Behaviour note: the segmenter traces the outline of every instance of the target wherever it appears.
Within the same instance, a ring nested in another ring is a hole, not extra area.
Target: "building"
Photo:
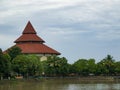
[[[44,44],[45,42],[42,38],[37,35],[37,33],[30,22],[31,21],[29,21],[26,26],[23,32],[22,33],[22,34],[19,38],[14,41],[14,43],[16,43],[15,47],[16,46],[19,46],[17,47],[21,48],[23,54],[34,54],[40,56],[41,61],[46,60],[47,60],[47,56],[57,55],[61,55],[60,54],[59,52]]]

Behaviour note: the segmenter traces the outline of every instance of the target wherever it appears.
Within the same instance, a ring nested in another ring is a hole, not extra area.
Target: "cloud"
[[[7,48],[12,46],[13,45],[15,44],[13,42],[15,37],[11,35],[8,35],[0,34],[0,42],[2,42],[2,44],[0,44],[0,49],[1,47],[3,51],[7,49]]]
[[[85,56],[90,57],[90,54],[98,56],[103,50],[104,55],[105,54],[112,51],[117,43],[118,46],[120,42],[115,42],[120,40],[120,8],[120,0],[30,0],[32,1],[26,0],[16,0],[12,1],[8,0],[1,0],[0,3],[0,21],[1,19],[0,26],[0,30],[1,32],[0,37],[0,41],[3,42],[2,48],[6,48],[13,43],[14,40],[20,36],[28,20],[30,20],[36,30],[41,37],[48,43],[59,49],[64,53],[69,54],[68,57],[73,56],[69,53],[72,53],[72,51],[77,53],[77,59],[79,55],[79,54]],[[109,42],[110,43],[111,42],[115,45],[111,46],[110,46]],[[112,48],[112,49],[108,49],[108,51],[105,49],[109,47]],[[71,49],[71,52],[69,52],[69,49]],[[95,51],[100,51],[100,53],[99,52]]]
[[[60,28],[50,28],[46,29],[45,33],[46,32],[56,35],[72,35],[73,34],[74,35],[79,34],[88,33],[90,31],[82,30],[73,30],[70,28],[62,28],[64,29]]]
[[[109,31],[99,32],[96,36],[97,38],[101,40],[105,40],[110,41],[117,40],[118,39],[119,41],[120,37],[120,30],[107,30]]]
[[[32,14],[39,11],[40,13],[40,11],[54,9],[63,7],[73,5],[77,3],[76,1],[70,1],[68,0],[64,1],[60,0],[62,1],[57,0],[59,1],[49,0],[44,1],[42,0],[30,0],[32,1],[27,0],[23,0],[19,1],[20,0],[14,0],[14,2],[8,1],[10,0],[4,0],[6,1],[2,1],[0,5],[2,6],[2,7],[1,11],[0,9],[1,13],[0,17],[1,19],[5,18],[4,19],[8,17],[8,18],[14,15],[24,15],[28,14],[26,15]]]
[[[73,0],[75,1],[67,0],[44,0],[46,1],[40,0],[30,0],[32,1],[26,0],[22,0],[19,2],[18,0],[14,0],[14,2],[12,2],[8,0],[5,0],[0,2],[0,4],[2,7],[0,10],[1,15],[0,16],[1,21],[0,23],[5,25],[6,24],[13,24],[10,26],[17,26],[21,23],[15,23],[18,19],[19,21],[22,19],[30,19],[34,18],[34,22],[37,21],[41,22],[40,24],[42,29],[46,32],[46,28],[50,32],[55,35],[55,32],[57,35],[61,34],[63,35],[80,34],[84,32],[84,33],[89,31],[90,34],[96,32],[94,37],[100,38],[103,39],[108,39],[112,38],[112,34],[111,37],[107,37],[109,36],[104,37],[104,31],[106,31],[106,34],[111,34],[109,30],[115,31],[116,29],[119,30],[120,24],[119,19],[120,21],[120,11],[118,8],[120,7],[119,5],[120,1],[118,0],[94,0]],[[114,35],[114,39],[118,39],[119,37],[116,35]],[[12,29],[15,30],[15,29],[16,28]],[[12,23],[9,22],[14,22]],[[14,21],[13,19],[14,17]],[[45,24],[45,28],[44,26]]]

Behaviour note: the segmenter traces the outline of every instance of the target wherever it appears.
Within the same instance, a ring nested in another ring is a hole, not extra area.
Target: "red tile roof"
[[[31,21],[29,21],[26,26],[23,32],[23,34],[36,34],[36,31],[35,30],[30,22]]]
[[[35,34],[25,34],[21,35],[16,41],[15,39],[15,43],[22,42],[30,42],[28,41],[37,42],[45,42],[45,41]]]
[[[33,54],[52,54],[59,55],[61,54],[57,51],[51,48],[44,44],[42,43],[46,42],[38,36],[37,35],[36,31],[35,30],[30,22],[31,21],[29,21],[24,30],[22,34],[18,39],[14,41],[16,43],[16,47],[17,46],[22,49],[22,53]]]
[[[22,53],[27,54],[53,54],[60,55],[60,53],[53,49],[44,44],[34,43],[20,43],[22,44],[17,44],[15,45],[22,49]]]
[[[15,43],[24,42],[30,42],[28,41],[37,42],[43,42],[41,43],[45,42],[43,39],[38,36],[37,35],[36,31],[35,30],[30,22],[31,21],[29,21],[26,26],[22,34],[18,39],[14,41]]]

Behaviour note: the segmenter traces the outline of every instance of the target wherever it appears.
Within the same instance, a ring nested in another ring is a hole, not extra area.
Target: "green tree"
[[[44,73],[49,76],[55,76],[56,75],[57,63],[57,61],[61,58],[54,56],[50,57],[52,56],[48,57],[48,60],[43,62],[44,68]]]
[[[120,75],[120,61],[116,62],[115,63],[115,73],[116,75]]]
[[[35,55],[27,55],[27,58],[29,62],[28,63],[28,73],[33,76],[34,75],[40,75],[42,72],[42,65],[39,57]]]
[[[106,75],[111,75],[115,74],[115,61],[111,55],[107,55],[107,57],[106,57],[97,64],[97,69],[99,72],[97,73],[101,74]]]
[[[67,59],[63,57],[62,58],[55,56],[50,56],[52,57],[48,57],[48,60],[43,62],[44,64],[44,71],[46,75],[51,76],[65,76],[69,73],[69,69],[67,61]]]
[[[20,55],[22,50],[18,47],[17,46],[13,46],[13,47],[7,50],[7,52],[10,56],[12,61],[17,55]]]
[[[64,57],[60,58],[59,62],[57,62],[58,68],[58,70],[60,72],[56,72],[62,76],[65,76],[69,74],[69,66],[67,62],[67,59]]]
[[[69,70],[69,74],[75,74],[75,68],[73,64],[68,64]]]
[[[5,66],[4,71],[5,74],[9,75],[11,73],[12,69],[10,59],[11,61],[11,56],[10,58],[9,54],[3,54],[4,62]]]
[[[73,64],[73,65],[75,68],[75,72],[79,75],[88,75],[89,74],[88,70],[89,72],[88,67],[88,65],[87,67],[88,63],[86,59],[80,59]]]
[[[10,75],[11,69],[10,56],[7,54],[3,54],[1,48],[0,51],[0,73],[1,77],[4,76],[8,77]]]
[[[38,57],[34,55],[18,55],[18,56],[14,58],[12,62],[13,66],[14,73],[15,72],[19,74],[23,74],[21,75],[26,76],[28,77],[29,75],[33,76],[36,75],[40,75],[40,74],[42,71],[41,72],[42,68],[41,70],[41,65],[40,61]]]
[[[98,62],[96,66],[96,70],[95,74],[98,75],[105,75],[109,73],[108,69],[106,67],[104,62],[103,61],[99,61],[101,62]]]
[[[87,66],[89,74],[95,74],[96,68],[95,59],[90,59],[87,61],[88,65]]]
[[[2,49],[0,49],[0,76],[2,77],[4,72],[5,66],[4,60],[3,56]]]

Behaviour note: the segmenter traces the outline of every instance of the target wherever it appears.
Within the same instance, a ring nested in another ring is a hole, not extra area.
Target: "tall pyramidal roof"
[[[14,41],[15,43],[24,42],[39,42],[44,43],[45,41],[37,35],[37,34],[35,30],[30,22],[31,21],[29,21],[26,26],[22,34],[18,39]]]
[[[59,55],[61,54],[57,51],[51,48],[44,44],[45,41],[40,37],[37,35],[37,33],[30,22],[31,21],[29,21],[26,26],[22,33],[22,34],[18,39],[14,41],[16,44],[15,46],[18,46],[20,49],[21,47],[22,53],[27,54],[52,54]]]
[[[23,32],[23,34],[36,34],[36,31],[35,30],[30,22],[29,20]]]

